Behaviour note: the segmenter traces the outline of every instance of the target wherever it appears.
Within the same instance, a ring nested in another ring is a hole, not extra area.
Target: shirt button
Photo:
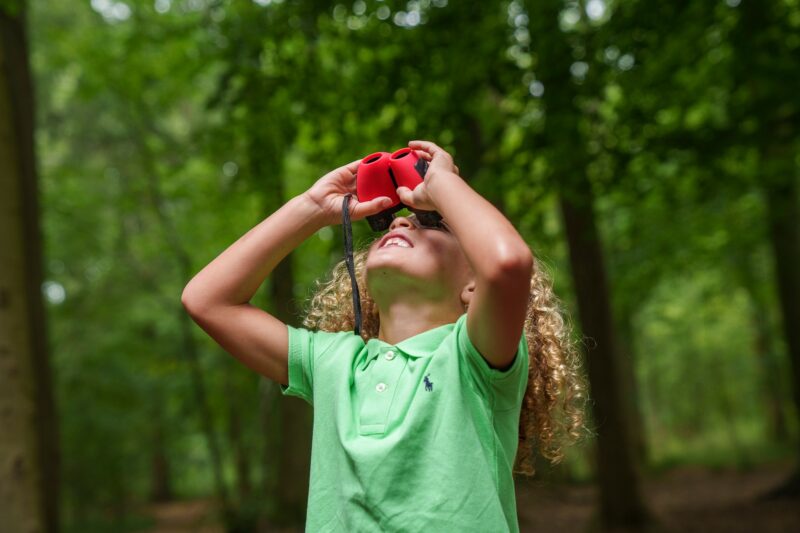
[[[376,385],[376,390],[379,392],[383,392],[386,388],[386,384],[382,382]]]
[[[388,360],[392,360],[394,359],[396,354],[395,353],[394,351],[388,351],[385,356],[385,359]]]

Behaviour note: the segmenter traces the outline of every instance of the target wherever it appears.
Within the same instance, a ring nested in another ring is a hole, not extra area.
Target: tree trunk
[[[791,379],[797,415],[800,416],[800,313],[800,236],[796,155],[798,109],[795,98],[797,86],[793,76],[797,69],[796,53],[787,44],[787,37],[797,32],[788,20],[785,2],[778,0],[742,3],[737,24],[732,30],[730,39],[735,60],[732,64],[732,84],[746,89],[747,100],[734,108],[733,120],[737,122],[751,121],[757,126],[750,135],[742,134],[744,143],[758,148],[760,159],[760,175],[756,177],[766,199],[769,238],[773,253],[778,296],[791,371]],[[765,497],[796,497],[800,492],[800,463],[790,478],[782,485],[766,493]],[[771,50],[765,55],[762,50]]]
[[[581,95],[570,73],[569,66],[574,60],[572,39],[559,30],[559,17],[564,5],[561,0],[525,1],[530,21],[530,33],[536,36],[532,51],[537,54],[536,78],[544,85],[543,101],[546,125],[539,144],[546,147],[551,174],[559,191],[559,199],[566,235],[582,333],[587,337],[585,351],[597,437],[595,470],[599,486],[599,526],[604,529],[623,528],[640,528],[655,521],[644,503],[641,487],[641,475],[631,420],[633,410],[627,408],[628,395],[631,391],[632,370],[623,367],[628,361],[621,356],[616,337],[610,295],[599,233],[596,225],[591,184],[586,174],[589,156],[586,151],[588,140],[581,123],[582,113],[576,103]],[[584,91],[599,90],[599,81],[590,75],[582,86]],[[586,38],[580,43],[590,49],[592,43]],[[593,50],[587,49],[587,57],[592,57]]]
[[[247,502],[252,492],[252,486],[250,474],[251,470],[250,457],[246,448],[242,434],[241,405],[237,404],[237,396],[232,381],[234,370],[231,365],[225,365],[224,385],[225,397],[228,402],[229,415],[228,420],[228,434],[233,455],[234,467],[236,474],[236,484],[239,502]]]
[[[166,502],[173,499],[173,494],[170,473],[168,455],[166,447],[165,430],[163,415],[158,407],[154,416],[153,441],[151,453],[151,490],[150,500],[153,502]]]
[[[766,174],[764,183],[767,206],[770,241],[772,245],[783,327],[791,369],[791,380],[796,408],[795,412],[800,416],[800,225],[800,207],[798,203],[798,187],[794,152],[786,146],[773,145],[765,151],[765,160],[762,166]],[[786,482],[768,495],[779,497],[785,496],[796,497],[800,492],[800,465]]]
[[[782,182],[767,187],[766,193],[768,204],[770,238],[773,251],[783,327],[792,370],[792,382],[794,386],[794,399],[800,414],[800,211],[797,199],[797,180],[794,174],[794,166],[789,158],[785,169],[789,173]]]
[[[641,473],[636,460],[637,455],[633,441],[630,420],[622,394],[627,388],[614,332],[609,291],[588,180],[572,176],[576,186],[571,188],[572,194],[561,195],[560,203],[568,242],[570,261],[577,299],[582,332],[587,339],[585,351],[597,430],[596,464],[599,486],[601,523],[604,528],[625,527],[638,528],[650,522],[650,515],[642,497],[641,486]]]
[[[733,251],[732,263],[737,270],[741,284],[749,296],[751,304],[750,316],[754,337],[753,349],[761,375],[760,384],[763,405],[768,417],[767,435],[772,441],[784,443],[789,442],[790,437],[787,420],[787,415],[784,405],[784,386],[783,377],[780,373],[777,349],[767,301],[753,263],[753,253],[751,249],[738,249]]]
[[[3,256],[0,266],[0,428],[0,518],[0,524],[9,531],[54,532],[58,530],[58,438],[50,366],[48,359],[44,308],[41,291],[43,281],[34,135],[34,106],[26,37],[24,2],[19,2],[16,9],[0,6],[0,217],[0,252]]]
[[[621,368],[623,375],[623,383],[624,387],[622,396],[627,410],[631,430],[631,434],[636,463],[644,467],[648,462],[648,448],[646,434],[643,421],[644,415],[640,408],[641,400],[637,378],[635,355],[633,345],[634,335],[629,313],[625,312],[619,317],[618,328],[618,343],[621,360]]]

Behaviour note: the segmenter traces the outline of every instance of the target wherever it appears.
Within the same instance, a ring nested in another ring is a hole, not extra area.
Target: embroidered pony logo
[[[431,374],[427,374],[424,378],[425,388],[426,391],[432,391],[433,385],[433,384],[428,378],[428,376]]]

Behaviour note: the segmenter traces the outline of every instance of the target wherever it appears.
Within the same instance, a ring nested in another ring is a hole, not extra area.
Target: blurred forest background
[[[518,506],[522,531],[578,530],[588,525],[641,529],[653,521],[675,531],[797,531],[800,376],[800,0],[407,0],[235,0],[0,0],[0,334],[0,531],[298,531],[305,517],[311,409],[239,364],[193,324],[179,301],[182,289],[192,276],[241,235],[331,169],[378,150],[395,150],[413,139],[430,139],[449,150],[468,183],[507,215],[551,273],[583,344],[597,435],[554,467],[539,460],[535,479],[518,481]],[[283,261],[252,302],[297,327],[313,283],[343,257],[341,225],[322,229]],[[372,236],[366,222],[353,225],[357,244]]]

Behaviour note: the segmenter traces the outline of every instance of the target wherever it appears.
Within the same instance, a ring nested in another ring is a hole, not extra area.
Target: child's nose
[[[393,219],[389,227],[390,232],[396,228],[401,225],[410,228],[414,228],[414,225],[409,218],[402,216],[398,216]]]

